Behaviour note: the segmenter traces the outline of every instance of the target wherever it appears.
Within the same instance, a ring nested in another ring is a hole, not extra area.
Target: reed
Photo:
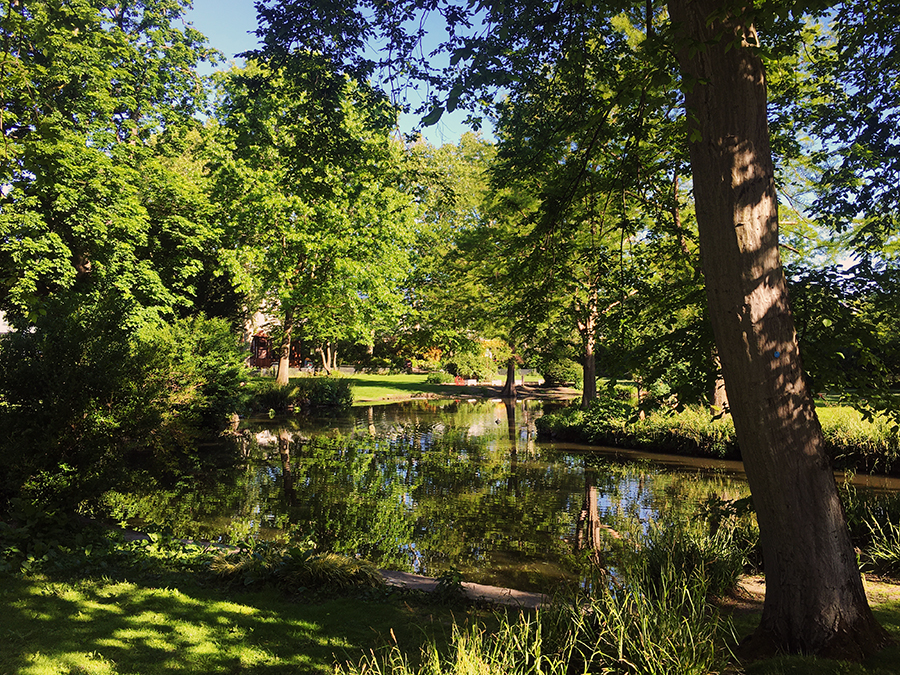
[[[372,654],[359,663],[345,666],[342,672],[357,675],[563,675],[600,672],[657,675],[699,675],[722,670],[730,655],[724,647],[723,633],[727,627],[709,601],[709,582],[699,571],[686,577],[677,564],[670,561],[654,571],[644,566],[624,569],[618,577],[603,577],[597,580],[589,597],[573,597],[559,600],[534,614],[522,614],[514,618],[504,615],[497,630],[488,632],[481,626],[453,627],[450,650],[443,652],[433,643],[423,649],[417,665],[396,646],[383,655]]]

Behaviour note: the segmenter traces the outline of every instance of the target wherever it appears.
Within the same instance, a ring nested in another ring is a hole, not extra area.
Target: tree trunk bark
[[[882,646],[886,636],[869,609],[818,420],[802,368],[778,250],[777,202],[767,124],[764,66],[752,46],[757,41],[753,27],[723,14],[718,0],[669,0],[669,12],[678,35],[679,61],[684,77],[694,191],[708,301],[734,423],[758,517],[766,577],[766,597],[760,626],[745,646],[747,655],[764,655],[776,650],[858,658]]]
[[[581,334],[584,347],[583,384],[583,389],[581,407],[586,410],[593,401],[597,399],[596,372],[596,358],[595,354],[598,313],[596,289],[592,289],[584,323],[579,321],[578,327]]]
[[[500,393],[500,398],[511,399],[515,399],[517,394],[516,389],[515,373],[516,369],[516,357],[511,355],[507,363],[507,374],[505,383]]]
[[[337,357],[337,349],[332,347],[331,342],[326,342],[324,346],[320,346],[318,349],[326,375],[330,375],[336,367]]]
[[[728,398],[724,378],[722,374],[721,362],[717,354],[714,349],[712,359],[716,372],[712,386],[712,390],[710,393],[710,402],[712,407],[718,412],[724,411],[728,410]]]
[[[589,407],[592,401],[597,400],[597,384],[595,346],[595,337],[592,330],[587,337],[585,344],[583,375],[583,390],[581,407],[585,409]]]
[[[293,324],[293,308],[289,308],[285,310],[282,338],[279,348],[279,359],[276,380],[276,384],[280,386],[287,386],[289,382],[289,371],[290,347]]]

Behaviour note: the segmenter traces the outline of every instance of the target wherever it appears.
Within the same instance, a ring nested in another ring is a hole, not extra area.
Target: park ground
[[[35,675],[71,673],[123,674],[128,673],[333,673],[336,664],[358,664],[366,656],[387,654],[395,646],[415,664],[421,647],[431,641],[447,649],[455,626],[482,624],[489,633],[500,615],[520,610],[484,601],[471,603],[415,590],[405,591],[384,587],[338,595],[305,590],[289,595],[275,588],[251,589],[210,585],[201,576],[151,567],[138,574],[118,574],[115,569],[96,570],[82,577],[55,578],[47,575],[20,575],[2,578],[0,592],[0,675],[16,673]],[[499,385],[462,386],[426,384],[424,375],[353,375],[356,404],[373,404],[420,398],[493,398],[499,395]],[[900,672],[900,647],[892,646],[862,664],[825,661],[802,657],[781,657],[743,666],[735,663],[728,673],[755,675],[807,674],[880,675]],[[732,645],[751,633],[760,619],[765,591],[764,577],[747,576],[733,593],[715,603],[733,627]],[[865,585],[871,607],[880,622],[900,644],[900,584],[893,580],[868,576]],[[527,382],[519,397],[563,400],[578,397],[578,390],[567,388],[546,389]]]
[[[499,398],[503,383],[500,379],[489,383],[480,383],[471,385],[443,384],[428,383],[426,374],[373,374],[358,373],[345,376],[352,381],[354,402],[358,404],[388,403],[419,398]],[[536,376],[526,377],[524,386],[517,380],[517,398],[522,399],[563,401],[578,398],[581,394],[580,390],[565,386],[544,387]]]
[[[451,638],[453,625],[483,624],[489,632],[499,619],[499,613],[519,610],[427,597],[424,593],[376,589],[339,596],[320,595],[306,591],[290,596],[271,588],[257,591],[211,587],[189,576],[161,573],[120,580],[107,576],[61,580],[43,576],[7,578],[0,587],[0,641],[0,673],[38,675],[70,673],[124,674],[129,673],[333,673],[335,664],[358,664],[366,655],[385,654],[395,645],[415,662],[422,646],[431,639],[446,648]],[[900,673],[900,647],[891,647],[862,664],[830,662],[800,657],[774,658],[743,667],[736,664],[730,672],[757,675],[823,673],[869,675]],[[745,579],[734,595],[719,602],[724,614],[732,619],[737,640],[751,632],[759,619],[765,583],[758,576]],[[874,613],[895,639],[900,641],[900,586],[870,578],[865,585]]]

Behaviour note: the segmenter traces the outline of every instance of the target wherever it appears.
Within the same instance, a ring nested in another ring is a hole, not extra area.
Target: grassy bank
[[[124,674],[185,673],[329,673],[336,672],[405,675],[484,674],[521,675],[581,672],[650,673],[832,673],[875,675],[898,672],[900,648],[893,647],[860,664],[784,656],[744,666],[735,663],[730,649],[757,625],[761,601],[743,595],[740,604],[716,602],[714,596],[733,583],[742,558],[725,550],[734,539],[704,536],[696,530],[644,541],[640,557],[625,557],[613,585],[601,574],[595,578],[592,592],[535,612],[498,611],[393,591],[380,586],[349,586],[339,590],[326,583],[288,589],[281,583],[259,583],[254,579],[228,584],[210,573],[210,553],[175,542],[70,547],[66,558],[44,559],[37,570],[0,574],[0,639],[0,673],[43,675],[70,673]],[[877,617],[895,638],[900,639],[900,594],[895,586],[870,581],[866,586]]]
[[[624,401],[604,399],[587,411],[573,406],[537,419],[538,433],[548,437],[607,446],[720,459],[740,459],[740,451],[730,416],[716,415],[713,410],[703,407],[689,407],[680,412],[654,411],[638,420],[634,407]],[[900,476],[900,438],[885,418],[866,421],[859,412],[849,407],[823,404],[818,409],[828,452],[837,468],[863,473],[877,473]]]

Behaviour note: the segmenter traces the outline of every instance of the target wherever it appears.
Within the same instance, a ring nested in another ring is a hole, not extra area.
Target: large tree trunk
[[[293,309],[288,307],[285,312],[281,343],[279,347],[279,359],[276,380],[276,384],[282,386],[287,386],[289,382],[290,350],[291,339],[293,324]]]
[[[505,383],[500,393],[500,398],[511,399],[515,399],[517,394],[516,389],[516,383],[515,379],[516,373],[516,357],[511,355],[507,363],[507,374]]]
[[[825,454],[822,433],[804,377],[778,249],[777,202],[767,124],[764,67],[751,45],[757,40],[752,27],[722,16],[722,4],[714,0],[669,0],[669,12],[680,38],[679,59],[685,80],[694,193],[709,306],[733,418],[757,512],[766,576],[766,596],[761,624],[747,646],[749,654],[765,654],[776,649],[836,656],[861,656],[879,647],[885,639],[868,606],[829,460]]]

